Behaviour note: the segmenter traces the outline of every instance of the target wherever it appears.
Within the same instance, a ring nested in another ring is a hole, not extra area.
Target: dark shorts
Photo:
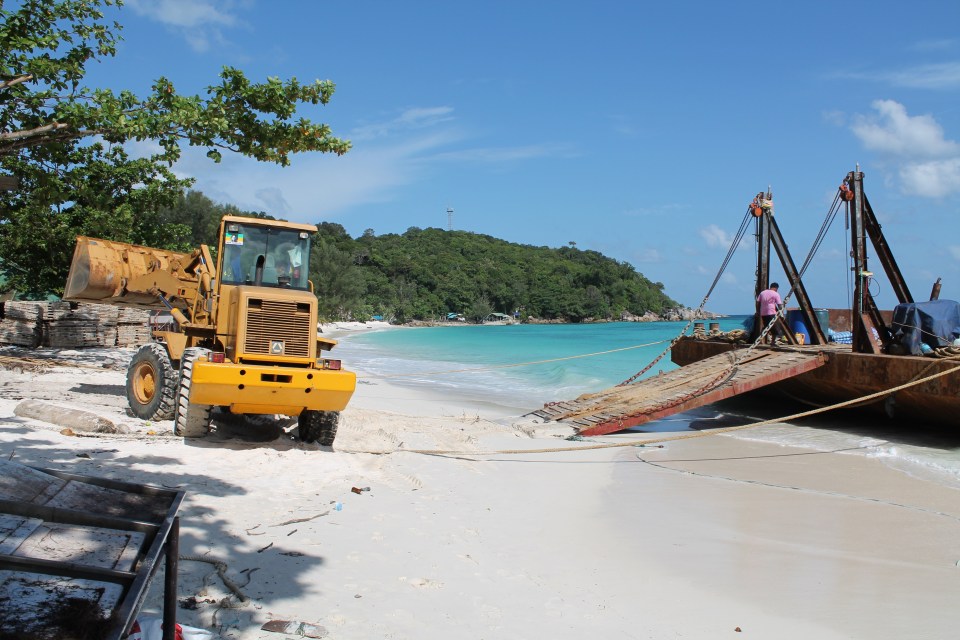
[[[762,317],[761,315],[762,329],[766,329],[771,322],[776,318],[776,315],[767,315]],[[781,332],[779,327],[775,325],[770,333],[775,337],[779,336]]]

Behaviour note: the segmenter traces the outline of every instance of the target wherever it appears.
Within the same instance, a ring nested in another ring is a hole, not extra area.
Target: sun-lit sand
[[[181,512],[181,554],[220,560],[248,602],[240,603],[207,563],[185,560],[179,566],[179,597],[196,597],[197,609],[179,609],[179,622],[240,639],[294,637],[260,629],[270,619],[304,622],[324,628],[331,638],[445,640],[456,638],[952,638],[960,628],[960,491],[907,476],[865,456],[819,452],[718,436],[666,443],[663,447],[576,450],[591,443],[563,440],[568,431],[505,413],[362,378],[332,450],[295,441],[292,426],[252,429],[232,420],[219,421],[208,439],[185,441],[172,435],[172,422],[146,423],[128,416],[123,387],[128,350],[46,353],[71,364],[41,370],[0,370],[0,455],[25,464],[186,490],[187,497]],[[91,412],[128,428],[127,435],[63,435],[59,426],[13,415],[23,398]],[[158,613],[162,605],[162,581],[156,579],[143,611]],[[370,325],[325,326],[327,336],[362,330]],[[627,443],[644,438],[635,432],[593,441]],[[504,450],[564,449],[546,453],[497,453]],[[411,454],[410,449],[454,452],[444,455]]]

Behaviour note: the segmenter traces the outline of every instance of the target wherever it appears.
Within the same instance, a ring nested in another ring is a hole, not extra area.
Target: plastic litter
[[[163,626],[161,617],[143,616],[137,618],[132,627],[131,633],[127,636],[127,640],[163,640]],[[176,624],[175,640],[213,640],[214,634],[207,630]]]

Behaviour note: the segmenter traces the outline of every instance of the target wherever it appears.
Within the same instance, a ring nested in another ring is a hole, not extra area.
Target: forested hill
[[[628,263],[619,262],[594,251],[583,251],[573,247],[551,248],[516,244],[481,234],[411,227],[403,234],[376,235],[371,229],[354,240],[339,223],[320,223],[312,258],[312,269],[321,307],[321,314],[328,317],[379,315],[401,322],[442,318],[448,313],[461,313],[469,319],[480,319],[492,312],[549,320],[580,321],[587,319],[620,319],[624,313],[640,316],[650,312],[658,315],[680,306],[663,292],[663,284],[651,282]]]
[[[627,263],[619,262],[594,251],[583,251],[573,247],[552,248],[515,244],[484,235],[461,231],[411,228],[402,234],[376,235],[372,229],[353,239],[339,223],[319,223],[311,258],[311,277],[318,295],[322,320],[367,319],[376,314],[395,321],[434,320],[456,312],[476,321],[494,312],[546,320],[570,321],[620,319],[625,312],[639,317],[649,312],[660,316],[679,305],[664,294],[662,284],[651,282]],[[62,292],[77,234],[189,253],[202,243],[216,247],[219,222],[223,214],[271,218],[267,213],[243,211],[231,205],[217,204],[198,191],[182,192],[170,206],[130,215],[46,216],[60,221],[55,224],[6,225],[6,234],[0,234],[0,274],[21,298],[38,299]]]

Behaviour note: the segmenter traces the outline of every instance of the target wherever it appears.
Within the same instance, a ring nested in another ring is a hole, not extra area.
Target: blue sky
[[[708,291],[752,196],[772,184],[778,221],[797,265],[807,254],[842,178],[859,163],[868,195],[915,298],[925,300],[936,277],[943,277],[942,298],[960,299],[960,27],[960,2],[684,2],[450,1],[130,0],[117,14],[125,37],[117,57],[94,66],[89,84],[145,93],[156,77],[168,76],[180,92],[194,93],[213,83],[222,65],[239,66],[255,81],[271,76],[334,80],[338,88],[331,104],[301,111],[354,142],[347,156],[301,155],[287,169],[229,156],[218,166],[198,150],[186,153],[175,170],[197,178],[196,188],[215,200],[297,221],[341,223],[351,235],[401,233],[411,226],[448,228],[447,208],[453,208],[453,227],[526,244],[591,249],[630,263],[681,303],[696,307]],[[847,240],[840,216],[807,275],[807,290],[818,307],[848,306]],[[706,305],[725,314],[752,310],[754,250],[749,236]],[[897,304],[889,286],[881,280],[872,285],[881,309]]]

